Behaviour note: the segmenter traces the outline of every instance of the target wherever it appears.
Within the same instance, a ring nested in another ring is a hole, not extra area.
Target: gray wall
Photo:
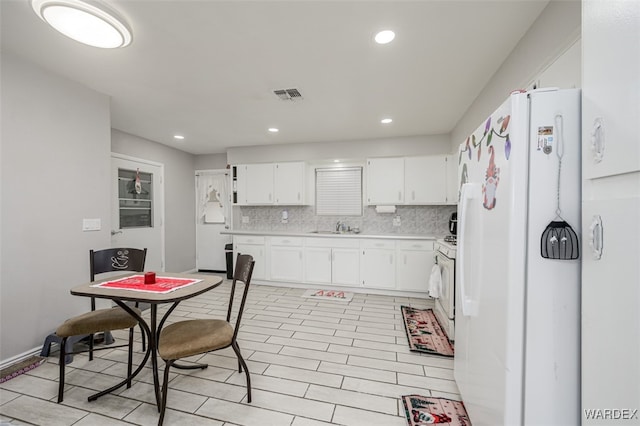
[[[111,151],[117,153],[164,164],[165,236],[165,271],[170,272],[183,272],[195,269],[195,251],[196,247],[195,238],[195,156],[161,144],[113,129],[111,135]]]
[[[581,4],[579,0],[552,0],[517,45],[451,132],[451,152],[457,152],[458,146],[489,115],[505,100],[513,90],[528,87],[551,64],[580,38],[581,24]],[[566,71],[579,76],[581,66],[580,61],[575,61],[575,70]]]
[[[227,165],[227,154],[226,153],[222,154],[197,155],[195,158],[195,170],[206,170],[225,169]]]
[[[1,98],[2,118],[1,141],[1,189],[0,326],[0,358],[3,362],[42,345],[44,338],[66,318],[87,310],[90,306],[88,299],[69,295],[69,288],[89,281],[89,248],[108,247],[110,243],[110,118],[108,97],[70,81],[57,77],[4,51],[1,55]],[[82,232],[82,218],[102,218],[101,231]]]
[[[318,143],[305,143],[229,148],[226,153],[229,164],[237,164],[288,161],[314,161],[334,159],[351,160],[357,160],[369,157],[426,155],[446,154],[450,149],[450,140],[448,135],[434,135],[432,136],[421,136],[387,139],[382,139],[351,141],[333,141]]]

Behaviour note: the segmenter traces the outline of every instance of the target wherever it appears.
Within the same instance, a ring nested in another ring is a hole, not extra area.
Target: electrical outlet
[[[399,215],[393,218],[393,226],[396,227],[400,227],[401,225],[401,219]]]
[[[244,224],[248,224],[249,222],[249,217],[247,216],[242,216],[242,223]]]

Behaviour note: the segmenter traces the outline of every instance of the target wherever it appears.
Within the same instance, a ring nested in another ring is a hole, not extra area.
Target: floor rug
[[[401,397],[405,408],[405,412],[409,426],[419,426],[437,423],[455,426],[472,426],[463,403],[459,401],[444,398],[430,397],[426,397],[418,395],[406,395]]]
[[[438,321],[432,309],[418,309],[406,306],[401,307],[408,340],[411,351],[414,351],[451,357],[454,355],[454,348]]]
[[[352,300],[354,294],[351,292],[347,292],[336,290],[308,290],[301,296],[307,298],[311,298],[321,300],[330,300],[348,302]]]
[[[32,356],[22,361],[18,362],[0,370],[0,383],[5,382],[37,367],[46,361],[46,357],[36,356]]]

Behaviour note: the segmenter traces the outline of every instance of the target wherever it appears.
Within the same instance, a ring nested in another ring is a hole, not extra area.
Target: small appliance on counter
[[[450,217],[449,222],[449,232],[454,236],[456,236],[457,232],[457,212],[453,212]]]

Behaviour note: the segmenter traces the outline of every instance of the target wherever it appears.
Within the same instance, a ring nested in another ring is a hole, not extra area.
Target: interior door
[[[228,235],[221,235],[221,232],[230,228],[230,219],[229,176],[227,170],[196,171],[196,215],[196,266],[198,270],[209,271],[226,271],[226,264],[225,245],[232,242],[232,237]]]
[[[145,270],[152,271],[164,271],[164,229],[163,220],[164,212],[163,165],[123,156],[112,155],[112,199],[111,208],[112,218],[111,243],[112,247],[121,247],[148,248],[145,266]]]

